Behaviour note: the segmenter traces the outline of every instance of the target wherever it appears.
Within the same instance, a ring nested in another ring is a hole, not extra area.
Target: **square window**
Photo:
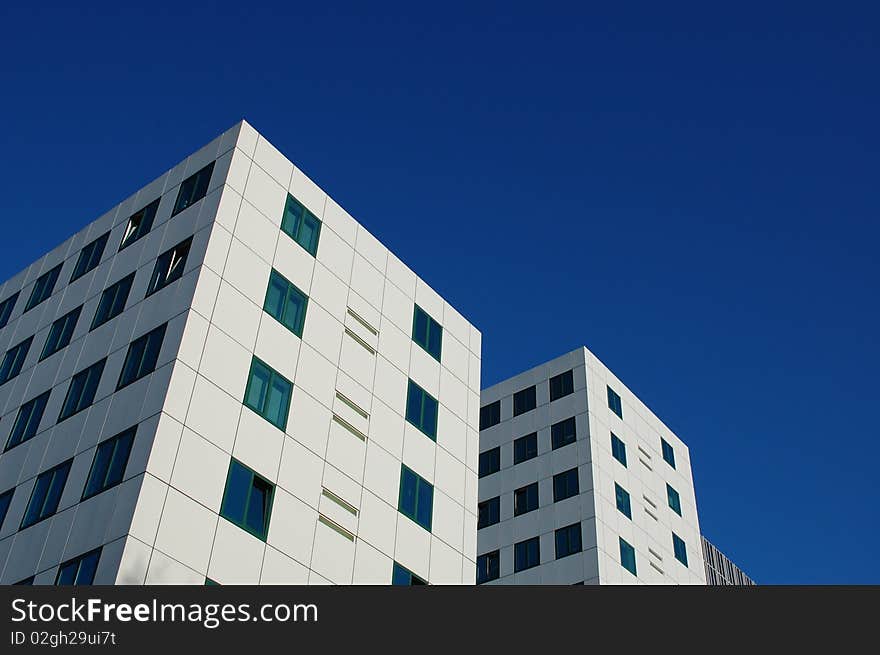
[[[6,326],[10,318],[17,300],[19,296],[19,292],[18,291],[0,303],[0,329]]]
[[[412,340],[438,361],[441,361],[442,342],[443,330],[439,323],[435,320],[416,304],[414,311]]]
[[[187,257],[191,247],[192,236],[161,254],[157,259],[150,279],[145,297],[149,296],[174,282],[182,277],[186,265]]]
[[[275,488],[273,484],[236,460],[231,459],[221,507],[220,515],[263,541],[267,538]]]
[[[551,428],[551,435],[552,449],[557,449],[567,445],[576,441],[576,423],[575,416],[552,425]]]
[[[130,344],[120,375],[116,389],[118,390],[152,373],[155,369],[165,335],[167,324],[163,324],[137,339]]]
[[[500,423],[501,419],[500,414],[500,400],[481,407],[480,412],[480,423],[479,428],[481,431]]]
[[[214,166],[214,162],[212,162],[189,177],[181,183],[172,213],[172,217],[187,208],[204,198],[207,192]]]
[[[73,282],[98,266],[100,262],[111,232],[107,232],[88,244],[81,250],[79,255],[69,282]]]
[[[672,487],[667,483],[667,489],[668,503],[670,508],[674,511],[680,516],[682,515],[681,503],[679,493]]]
[[[321,221],[292,196],[288,194],[281,225],[283,231],[314,257],[317,251],[321,228]]]
[[[515,393],[513,397],[513,416],[517,416],[532,410],[536,408],[536,386],[532,386]]]
[[[436,442],[438,414],[438,401],[429,394],[413,381],[409,379],[406,408],[406,420],[416,427],[431,439]]]
[[[514,441],[514,465],[524,462],[537,456],[537,432],[532,433]]]
[[[87,408],[93,403],[106,361],[106,357],[74,375],[71,381],[57,421],[60,422]]]
[[[662,454],[664,461],[668,464],[674,469],[676,468],[675,459],[675,455],[673,447],[667,442],[661,438]]]
[[[614,391],[609,387],[607,387],[608,406],[618,417],[622,419],[622,405],[620,396]]]
[[[616,506],[619,511],[629,519],[632,520],[631,507],[631,502],[629,493],[618,484],[615,482],[615,490]]]
[[[401,474],[398,509],[403,514],[430,532],[432,524],[433,502],[433,486],[410,469],[404,465],[401,465]]]
[[[161,199],[157,199],[130,216],[122,239],[118,250],[120,251],[132,244],[147,234],[151,229]]]
[[[673,532],[672,536],[674,555],[676,559],[686,567],[688,566],[687,551],[686,545],[684,541]]]
[[[90,328],[92,330],[107,322],[118,315],[124,310],[130,290],[134,281],[135,273],[131,273],[103,291]]]
[[[500,519],[500,497],[495,497],[478,504],[478,529],[480,529],[499,523]]]
[[[481,478],[499,471],[500,469],[500,447],[496,447],[489,450],[485,451],[479,455],[479,467],[478,476]]]
[[[577,467],[553,476],[553,484],[554,502],[558,502],[579,494],[579,480]]]
[[[410,571],[398,563],[394,562],[392,577],[392,585],[401,586],[414,586],[427,585],[427,582],[414,574]]]
[[[34,337],[32,336],[25,339],[8,350],[5,354],[0,367],[0,385],[4,384],[15,377],[20,373]]]
[[[500,578],[500,551],[496,550],[478,556],[476,563],[477,572],[476,577],[476,583],[481,584]]]
[[[51,296],[63,265],[59,263],[57,266],[40,276],[35,282],[30,296],[24,309],[24,313],[30,310],[49,298]]]
[[[42,473],[37,477],[20,526],[22,530],[53,515],[57,510],[73,460],[71,459]]]
[[[626,447],[623,441],[618,438],[615,434],[611,433],[611,445],[613,457],[625,467],[627,466],[626,453]]]
[[[48,357],[69,345],[83,306],[79,306],[53,322],[48,334],[40,357],[40,361]]]
[[[539,505],[539,496],[538,483],[536,482],[515,490],[514,495],[514,516],[518,516],[537,509]]]
[[[569,370],[565,372],[553,377],[549,381],[549,389],[551,402],[573,393],[573,370]]]
[[[623,567],[634,575],[637,575],[635,549],[627,542],[623,538],[619,538],[619,544],[621,563]]]
[[[5,450],[8,450],[30,439],[36,435],[46,406],[50,397],[51,389],[25,403],[20,407],[6,444]]]
[[[540,546],[538,537],[534,537],[529,539],[515,544],[514,551],[514,571],[518,572],[540,565]]]
[[[556,559],[560,559],[567,556],[578,553],[582,551],[582,542],[581,525],[580,522],[555,530],[555,541]]]
[[[253,356],[247,387],[245,393],[244,404],[271,423],[282,430],[286,430],[292,391],[292,383],[257,358]]]
[[[271,273],[263,308],[265,312],[274,318],[296,335],[301,338],[303,332],[308,302],[308,297],[300,290],[274,269]]]
[[[91,467],[86,482],[81,501],[89,498],[115,486],[122,481],[136,432],[136,425],[106,440],[97,446]]]
[[[56,577],[55,585],[89,585],[93,584],[94,579],[102,549],[100,547],[94,550],[61,564]]]

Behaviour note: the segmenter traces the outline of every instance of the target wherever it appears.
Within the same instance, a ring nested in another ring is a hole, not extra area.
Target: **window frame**
[[[71,377],[65,397],[62,403],[60,412],[56,423],[59,423],[85,410],[93,404],[106,364],[107,359],[106,357],[79,371]],[[75,409],[69,413],[65,413],[75,381],[81,378],[84,380]],[[89,385],[92,379],[92,373],[97,370],[97,379],[91,392],[91,396],[87,404],[83,405],[81,400],[88,396]]]
[[[518,488],[514,490],[514,517],[521,516],[530,512],[538,510],[540,506],[540,495],[538,482],[534,482]],[[520,498],[523,498],[525,507],[523,507]]]
[[[532,385],[513,393],[513,417],[519,416],[533,410],[537,407],[536,385]]]
[[[427,312],[417,304],[415,304],[413,313],[412,336],[412,340],[436,360],[440,363],[442,355],[443,327]],[[419,317],[424,316],[424,343],[422,340],[422,335],[416,333],[419,325]],[[439,338],[436,345],[436,352],[433,351],[432,338],[434,333],[439,333]]]
[[[298,337],[302,338],[309,302],[309,298],[302,290],[273,268],[271,271],[263,305],[263,311],[269,315]],[[285,286],[284,296],[282,302],[281,315],[277,316],[269,307],[270,290],[273,286],[273,281],[277,281]],[[290,299],[293,294],[298,295],[302,300],[301,308],[297,313],[295,322],[291,325],[286,320],[291,304]]]
[[[538,454],[537,432],[533,432],[525,435],[514,440],[513,457],[513,464],[516,465],[529,460],[536,458]]]
[[[501,469],[500,446],[496,446],[478,454],[478,479],[499,472]],[[494,464],[497,462],[497,467],[491,467],[487,465],[486,468],[490,468],[493,470],[485,470],[483,464],[488,461]],[[497,454],[497,458],[493,456]]]
[[[180,183],[172,211],[171,216],[172,217],[193,206],[206,197],[208,192],[216,161],[211,162],[186,178]],[[186,194],[188,197],[185,198],[185,190],[190,183],[191,185]]]
[[[573,369],[570,369],[550,378],[548,382],[550,403],[574,393],[573,376]],[[556,382],[557,388],[554,390],[554,382]]]
[[[125,478],[125,473],[136,435],[137,424],[105,440],[97,445],[85,482],[80,500],[81,502],[98,495],[122,483]],[[90,483],[97,472],[96,468],[103,448],[110,449],[110,454],[106,461],[106,466],[102,476],[103,480],[95,489],[89,491]],[[126,449],[122,456],[122,465],[118,467],[119,475],[118,479],[112,481],[109,477],[114,468],[114,462],[121,442]]]
[[[554,535],[555,555],[557,560],[583,552],[583,539],[581,523],[579,520],[578,522],[559,528],[554,531]],[[564,544],[566,547],[565,552],[561,552],[560,541],[561,536],[565,540]],[[574,549],[572,535],[577,534],[577,545]]]
[[[55,586],[88,586],[93,585],[95,576],[99,565],[103,546],[102,546],[70,559],[60,564],[54,583]],[[82,563],[92,556],[95,556],[94,568],[91,573],[90,581],[79,583],[78,579],[82,570]],[[62,574],[66,567],[72,566],[76,564],[76,570],[73,577],[73,581],[67,585],[60,582]]]
[[[157,258],[148,284],[145,299],[167,287],[182,278],[193,241],[193,236],[191,236],[163,252]],[[181,255],[178,251],[183,251]]]
[[[39,432],[39,428],[47,405],[51,395],[51,389],[41,393],[21,405],[9,433],[4,450],[6,452],[19,445],[26,442],[35,436]],[[21,429],[21,434],[13,444],[12,441],[17,428],[22,420],[26,421]],[[31,432],[29,429],[37,411],[36,423]],[[25,419],[23,413],[27,407],[28,411],[27,417]]]
[[[43,303],[51,297],[63,266],[63,261],[38,277],[35,281],[29,297],[24,309],[23,314]]]
[[[406,405],[406,421],[418,429],[436,443],[439,414],[439,404],[438,400],[410,378],[408,381]],[[411,415],[412,393],[420,394],[418,423]],[[426,410],[433,402],[433,419],[430,425],[425,425],[427,417]]]
[[[556,450],[576,442],[577,440],[577,428],[576,417],[572,416],[551,425],[551,449]],[[575,427],[570,438],[566,436],[560,436],[564,427],[570,424]],[[566,440],[562,441],[563,437]]]
[[[631,497],[628,491],[615,481],[615,504],[618,511],[632,521],[632,506]]]
[[[63,349],[67,347],[70,343],[77,326],[84,305],[80,305],[54,321],[51,325],[38,361],[42,361]],[[48,350],[53,339],[54,335],[54,341],[52,349]]]
[[[676,469],[675,454],[673,446],[661,437],[661,447],[662,457],[665,462],[670,465],[672,469]]]
[[[136,273],[132,272],[117,281],[103,290],[99,299],[89,330],[92,331],[105,324],[124,312]],[[106,316],[99,321],[102,307],[105,307],[105,298],[109,298],[109,292],[113,292],[113,297],[106,312]],[[121,298],[122,302],[121,306],[116,310],[119,303],[121,290],[123,290]]]
[[[430,533],[432,531],[433,517],[434,486],[405,464],[401,464],[401,469],[399,487],[398,508],[398,512],[402,514]],[[414,502],[412,514],[403,507],[404,503],[404,485],[407,473],[410,473],[415,479],[414,496]],[[422,488],[426,488],[430,490],[430,507],[428,520],[426,525],[420,521],[419,516],[420,504],[425,500],[421,492]]]
[[[405,567],[400,564],[396,560],[393,561],[392,578],[391,582],[392,586],[419,586],[428,585],[428,582],[421,578]],[[404,583],[395,581],[400,576],[404,576],[404,575],[408,577],[408,582]]]
[[[224,487],[219,514],[224,519],[242,529],[265,543],[268,537],[276,489],[276,485],[258,473],[235,458],[231,458]],[[228,510],[226,506],[230,491],[230,482],[232,478],[232,473],[235,466],[243,469],[250,477],[247,487],[247,495],[244,501],[244,507],[241,521],[228,515]],[[254,530],[248,523],[248,511],[254,495],[255,479],[268,488],[267,500],[261,530]]]
[[[0,303],[0,329],[4,328],[8,323],[11,318],[13,311],[14,313],[15,306],[20,295],[20,291],[16,291],[1,302]]]
[[[570,469],[558,473],[553,476],[553,503],[560,502],[569,498],[580,495],[579,482],[579,470],[577,466]],[[573,493],[569,487],[571,486],[568,482],[573,477],[575,482]],[[562,495],[563,492],[568,495]],[[572,471],[574,474],[572,477]]]
[[[672,532],[673,552],[675,559],[686,567],[689,567],[688,562],[686,542],[674,532]]]
[[[1,386],[14,379],[20,374],[29,353],[30,348],[34,338],[34,334],[15,344],[7,350],[0,362],[0,386]],[[7,361],[11,356],[11,362],[7,365]]]
[[[56,514],[62,498],[73,462],[73,457],[44,471],[36,476],[19,528],[20,531],[31,527]],[[44,495],[40,501],[40,508],[33,520],[28,521],[32,503],[36,500],[35,494],[42,480],[48,477],[49,481],[46,486]],[[54,507],[47,512],[47,504],[53,496],[53,490],[57,474],[62,476],[62,480],[57,491],[57,497],[54,501]]]
[[[122,365],[116,387],[116,392],[153,373],[156,369],[167,329],[167,322],[138,337],[130,343]],[[133,369],[129,369],[131,361],[135,356],[138,360],[136,365]]]
[[[626,443],[615,434],[610,431],[611,439],[611,449],[613,458],[626,468],[628,469],[626,453]],[[620,448],[616,447],[619,443]]]
[[[152,227],[161,199],[161,197],[149,203],[129,216],[117,253],[121,251],[139,240],[149,233]]]
[[[479,430],[481,431],[485,430],[501,423],[501,403],[500,399],[498,400],[480,407]]]
[[[303,204],[292,195],[288,193],[282,216],[281,225],[281,230],[308,253],[315,258],[319,246],[322,227],[322,221]],[[301,241],[303,229],[307,219],[312,219],[316,224],[314,235],[314,246],[310,242],[308,246]],[[298,217],[287,210],[292,202],[300,207],[300,213]],[[288,216],[295,216],[290,220]]]
[[[679,516],[683,516],[683,513],[681,503],[680,493],[667,482],[666,484],[667,490],[667,499],[669,507]]]
[[[248,375],[248,379],[243,400],[243,404],[274,426],[286,432],[293,392],[293,383],[266,363],[254,355]],[[286,383],[288,390],[285,396],[285,401],[283,415],[283,422],[281,426],[267,416],[267,408],[273,383],[276,377]],[[249,404],[249,398],[254,376],[253,374],[256,366],[262,366],[268,371],[269,375],[266,384],[266,392],[262,402],[263,407],[259,409]]]
[[[478,503],[478,520],[477,529],[479,530],[500,523],[500,495]],[[486,521],[484,521],[484,508],[486,511]]]
[[[476,565],[476,584],[478,585],[487,583],[500,578],[500,549],[484,553],[477,556]],[[481,578],[481,568],[485,569],[485,576]]]
[[[619,394],[613,390],[610,386],[606,385],[607,392],[608,408],[622,420],[623,419],[622,404],[622,400]]]
[[[631,573],[632,575],[637,576],[637,561],[635,547],[621,537],[619,537],[619,545],[620,563],[623,568]],[[631,557],[631,562],[632,568],[628,565],[628,561]]]
[[[0,529],[1,531],[8,513],[8,510],[12,502],[16,488],[14,485],[12,488],[8,489],[0,494]]]
[[[82,277],[96,268],[100,263],[110,236],[110,231],[108,231],[87,244],[81,249],[68,283],[69,284]]]
[[[541,565],[540,544],[540,538],[537,536],[523,540],[514,544],[514,573],[518,573]],[[532,551],[528,548],[533,545],[535,546],[534,553],[536,556],[537,561],[530,564]],[[521,566],[520,555],[521,551],[527,561]]]

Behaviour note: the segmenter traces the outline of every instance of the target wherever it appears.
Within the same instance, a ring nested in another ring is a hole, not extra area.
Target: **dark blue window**
[[[576,467],[553,476],[553,484],[554,502],[558,502],[573,496],[576,496],[579,492],[579,483],[578,470]]]
[[[313,256],[316,256],[321,228],[321,221],[292,196],[288,196],[282,220],[281,229],[298,243],[302,247]]]
[[[608,406],[618,417],[622,419],[622,405],[620,396],[614,391],[609,387],[607,387]]]
[[[167,324],[163,324],[137,339],[130,344],[118,381],[117,390],[122,388],[153,372],[157,363],[166,330]]]
[[[433,501],[433,486],[410,469],[404,465],[401,465],[401,473],[399,499],[399,511],[430,532],[432,525]]]
[[[477,556],[476,566],[477,570],[476,575],[476,583],[480,584],[500,578],[500,551],[496,550],[491,552]]]
[[[676,466],[675,461],[675,454],[672,446],[661,437],[662,455],[663,458],[674,470]]]
[[[499,471],[500,469],[500,447],[496,447],[479,454],[478,471],[478,476],[481,478]]]
[[[282,430],[286,429],[292,392],[292,383],[258,359],[254,356],[245,395],[244,404],[274,425]]]
[[[3,524],[13,497],[15,488],[8,490],[0,495],[0,529],[2,529]]]
[[[190,237],[177,245],[161,254],[157,259],[147,288],[146,297],[169,285],[182,277],[193,238]]]
[[[615,490],[616,506],[618,510],[628,518],[632,520],[631,507],[631,502],[629,493],[618,484],[615,482]]]
[[[480,412],[479,429],[484,430],[501,422],[500,406],[501,404],[499,400],[481,407]]]
[[[514,571],[518,572],[540,565],[540,546],[538,536],[524,541],[515,544],[514,555]]]
[[[106,361],[106,357],[78,373],[72,377],[58,420],[60,422],[87,408],[93,403]]]
[[[173,216],[196,203],[206,195],[214,166],[214,162],[212,162],[189,177],[181,183],[172,213]]]
[[[673,532],[672,537],[674,553],[675,558],[687,567],[688,565],[687,550],[685,542]]]
[[[480,529],[496,524],[500,521],[500,497],[497,496],[478,504],[478,529]]]
[[[161,199],[157,199],[129,217],[128,223],[119,247],[120,251],[140,239],[150,231]]]
[[[231,460],[220,513],[223,517],[264,541],[267,537],[275,486],[235,459]]]
[[[637,575],[635,549],[627,542],[623,538],[619,538],[619,544],[621,563],[622,566],[634,575]]]
[[[57,510],[72,463],[72,459],[40,474],[37,478],[23,518],[19,529],[26,528],[54,514]]]
[[[573,393],[573,371],[570,370],[553,377],[549,379],[549,385],[550,401],[553,401]]]
[[[88,244],[81,250],[79,255],[69,282],[72,282],[97,267],[100,262],[110,235],[108,231]]]
[[[536,482],[515,490],[514,495],[514,517],[537,509],[539,505],[539,496],[538,483]]]
[[[101,547],[61,564],[55,582],[56,585],[91,585],[94,579],[101,553]]]
[[[514,441],[514,457],[513,461],[514,465],[533,458],[537,456],[537,432],[532,433]]]
[[[271,273],[263,308],[270,315],[296,335],[302,337],[308,302],[307,296],[293,284],[273,269]]]
[[[575,416],[555,424],[551,425],[551,445],[554,450],[560,448],[576,441],[576,423]]]
[[[12,427],[5,449],[8,450],[30,439],[36,435],[40,423],[46,406],[50,397],[51,389],[25,403],[20,408]]]
[[[417,576],[401,565],[394,561],[392,580],[392,585],[405,586],[410,586],[427,585],[426,581]]]
[[[439,323],[436,321],[417,305],[414,310],[412,339],[437,360],[441,361],[442,340],[443,330]]]
[[[40,361],[50,356],[56,352],[64,348],[69,344],[78,321],[83,306],[79,306],[53,322],[48,334],[40,357]]]
[[[48,299],[52,294],[63,264],[59,264],[54,268],[37,278],[25,307],[24,312],[26,312]]]
[[[535,409],[536,407],[536,386],[532,386],[515,393],[513,397],[513,415],[514,417]]]
[[[682,512],[680,498],[679,493],[672,487],[667,483],[667,491],[668,501],[669,507],[679,515],[681,516]]]
[[[406,420],[436,442],[438,414],[438,401],[413,381],[409,380],[407,396],[407,403]]]
[[[0,305],[0,329],[6,326],[10,318],[17,300],[19,296],[19,292],[17,292],[4,300]]]
[[[7,351],[0,365],[0,385],[4,384],[18,375],[21,370],[34,337],[32,335],[11,348]]]
[[[581,524],[580,522],[555,530],[555,542],[556,560],[582,551],[582,543]]]
[[[611,432],[611,448],[613,457],[621,463],[625,467],[627,466],[626,451],[626,447],[623,441]]]
[[[132,273],[103,291],[91,325],[90,330],[93,330],[118,315],[124,310],[131,287],[136,274]]]
[[[82,496],[83,500],[98,494],[118,484],[122,481],[136,431],[136,426],[98,444]]]

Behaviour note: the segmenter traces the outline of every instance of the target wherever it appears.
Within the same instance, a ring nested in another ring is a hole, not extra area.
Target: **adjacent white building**
[[[584,347],[482,390],[479,475],[478,584],[706,584],[706,579],[688,447],[603,364]]]
[[[480,332],[249,125],[243,121],[107,212],[0,287],[0,583],[163,584],[475,583]]]

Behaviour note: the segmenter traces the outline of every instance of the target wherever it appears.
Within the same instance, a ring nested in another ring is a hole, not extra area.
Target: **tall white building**
[[[2,583],[190,584],[453,583],[473,583],[475,569],[480,351],[480,332],[249,125],[243,121],[110,210],[0,287],[0,579]]]
[[[705,584],[706,578],[688,448],[621,381],[586,348],[580,348],[482,391],[479,476],[478,584]]]

